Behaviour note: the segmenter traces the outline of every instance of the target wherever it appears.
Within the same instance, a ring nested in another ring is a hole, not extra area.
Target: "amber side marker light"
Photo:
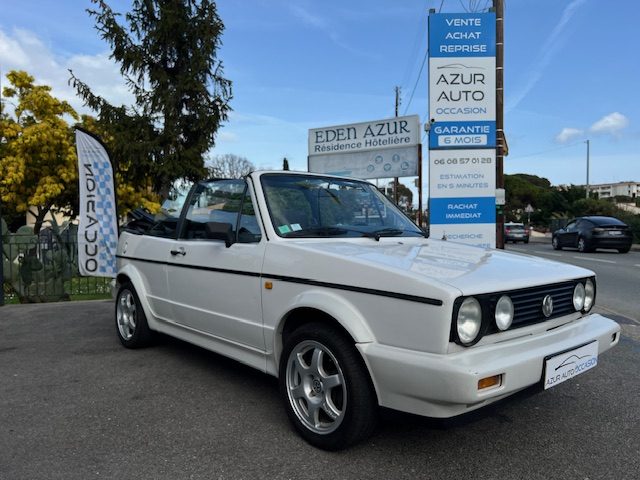
[[[270,290],[273,288],[273,283],[268,281],[264,283],[264,285],[265,289]]]
[[[495,375],[493,376],[484,378],[479,380],[478,383],[478,390],[482,390],[488,388],[496,386],[499,386],[501,383],[501,375]]]

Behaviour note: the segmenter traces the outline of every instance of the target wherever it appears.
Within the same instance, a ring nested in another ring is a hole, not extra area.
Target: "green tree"
[[[215,144],[215,135],[221,123],[226,120],[231,96],[231,82],[223,77],[222,63],[216,58],[224,26],[218,15],[215,3],[211,0],[133,0],[132,9],[121,18],[104,0],[91,0],[98,8],[87,11],[96,20],[96,28],[112,49],[111,57],[120,64],[120,70],[135,98],[134,107],[113,106],[108,101],[92,92],[89,86],[71,73],[71,82],[87,105],[98,113],[99,120],[109,126],[114,139],[114,156],[131,159],[131,177],[143,178],[150,173],[154,181],[154,191],[166,195],[176,179],[197,180],[205,175],[204,154]]]
[[[530,204],[535,210],[531,215],[531,223],[541,225],[547,225],[554,212],[565,212],[568,208],[568,202],[556,188],[552,187],[548,179],[527,174],[505,175],[506,204],[505,211],[508,221],[522,221],[526,219],[525,208]]]
[[[35,85],[33,77],[24,71],[12,71],[7,74],[10,86],[4,88],[2,94],[15,106],[13,116],[3,114],[0,118],[0,145],[2,145],[2,155],[0,159],[0,201],[5,205],[3,209],[23,214],[30,211],[35,218],[34,233],[38,233],[46,215],[54,206],[60,209],[70,208],[69,192],[76,188],[77,180],[77,160],[72,132],[64,117],[78,118],[77,114],[69,104],[52,96],[50,86]]]
[[[221,155],[217,155],[208,160],[208,176],[212,178],[242,178],[255,170],[255,166],[246,158],[233,154],[223,154]]]
[[[412,206],[413,200],[413,192],[405,185],[401,183],[398,183],[397,190],[398,194],[398,198],[405,197],[407,198],[407,203]]]
[[[570,216],[584,216],[591,215],[618,216],[621,211],[616,206],[613,202],[606,200],[588,198],[590,199],[582,198],[572,203],[569,210]]]
[[[583,186],[570,185],[568,186],[564,186],[558,187],[558,190],[565,199],[569,205],[570,205],[579,200],[586,198],[586,190]]]
[[[131,159],[125,157],[111,158],[115,174],[116,191],[119,215],[123,215],[127,212],[139,207],[143,207],[155,213],[160,207],[160,198],[153,192],[153,182],[149,173],[139,172],[135,176],[136,170]],[[110,125],[104,123],[89,115],[82,115],[78,126],[95,135],[104,143],[111,157],[116,143],[114,136],[110,132]],[[73,200],[77,203],[78,199],[77,193]]]

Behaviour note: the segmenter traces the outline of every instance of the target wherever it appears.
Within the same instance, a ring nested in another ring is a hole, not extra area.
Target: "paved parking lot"
[[[279,400],[276,380],[232,361],[176,340],[164,339],[154,348],[132,352],[121,347],[113,330],[111,302],[80,302],[58,304],[5,306],[0,309],[0,479],[48,479],[129,478],[168,479],[305,478],[554,479],[637,479],[640,468],[640,391],[640,327],[634,322],[625,322],[620,346],[602,356],[596,369],[546,392],[525,392],[508,401],[454,421],[440,422],[390,411],[383,412],[382,422],[374,438],[345,452],[327,453],[308,446],[290,428]]]

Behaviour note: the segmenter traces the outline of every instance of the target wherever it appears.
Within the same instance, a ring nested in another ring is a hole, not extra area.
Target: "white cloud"
[[[573,128],[563,128],[561,132],[554,138],[557,143],[567,143],[584,135],[584,130]]]
[[[291,5],[290,8],[292,13],[301,20],[305,23],[314,27],[324,30],[329,30],[328,24],[322,17],[313,14],[299,5]]]
[[[628,118],[619,112],[615,112],[605,116],[593,124],[590,128],[590,132],[597,134],[609,134],[615,137],[619,137],[621,135],[621,131],[628,126],[629,122]]]
[[[561,40],[563,32],[573,16],[576,12],[587,0],[574,0],[564,8],[560,19],[542,47],[539,55],[533,69],[528,75],[528,80],[525,85],[516,90],[515,94],[507,98],[507,103],[505,107],[507,112],[517,107],[522,100],[523,100],[542,78],[544,72],[562,44]]]
[[[15,69],[20,68],[25,68],[29,63],[28,57],[21,45],[19,41],[6,35],[1,29],[0,31],[0,61],[3,66],[3,70],[7,70],[7,65],[13,65]]]
[[[220,142],[237,142],[239,138],[238,135],[232,132],[222,130],[217,133],[217,141]]]
[[[80,113],[92,113],[89,109],[83,106],[82,102],[68,82],[70,75],[68,69],[73,70],[75,76],[89,85],[95,93],[103,97],[113,104],[119,105],[133,103],[133,97],[126,88],[118,66],[113,60],[109,59],[109,53],[104,52],[96,55],[75,55],[64,58],[57,57],[45,43],[34,33],[23,29],[15,29],[11,32],[7,32],[0,29],[0,63],[2,67],[3,85],[7,86],[6,73],[12,70],[24,70],[36,79],[36,84],[47,85],[52,88],[52,94],[58,98],[67,101]]]
[[[335,21],[331,22],[320,16],[311,12],[299,4],[290,6],[290,10],[292,14],[304,23],[321,31],[328,36],[333,43],[339,47],[357,56],[358,56],[370,59],[379,59],[376,55],[369,51],[365,51],[355,48],[342,40],[341,36],[334,28]]]

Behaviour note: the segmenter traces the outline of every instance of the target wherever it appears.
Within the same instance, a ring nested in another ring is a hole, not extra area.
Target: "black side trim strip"
[[[295,283],[336,289],[392,298],[427,304],[439,306],[444,305],[442,300],[399,293],[348,285],[330,283],[307,279],[276,275],[272,275],[264,273],[262,277],[291,283]]]
[[[168,262],[155,260],[132,257],[120,255],[116,255],[116,258],[142,262],[155,264],[166,265],[168,264]]]
[[[161,261],[131,257],[119,255],[116,255],[117,258],[148,263],[178,267],[190,269],[208,271],[254,277],[259,277],[262,275],[258,272],[253,272],[234,270],[188,264],[181,264],[170,262]]]
[[[242,271],[194,265],[186,265],[168,262],[117,255],[117,258],[156,264],[199,270],[209,271],[254,277],[266,278],[290,283],[294,283],[329,288],[397,299],[438,306],[443,306],[443,300],[374,289],[324,282],[308,279],[263,273]]]

